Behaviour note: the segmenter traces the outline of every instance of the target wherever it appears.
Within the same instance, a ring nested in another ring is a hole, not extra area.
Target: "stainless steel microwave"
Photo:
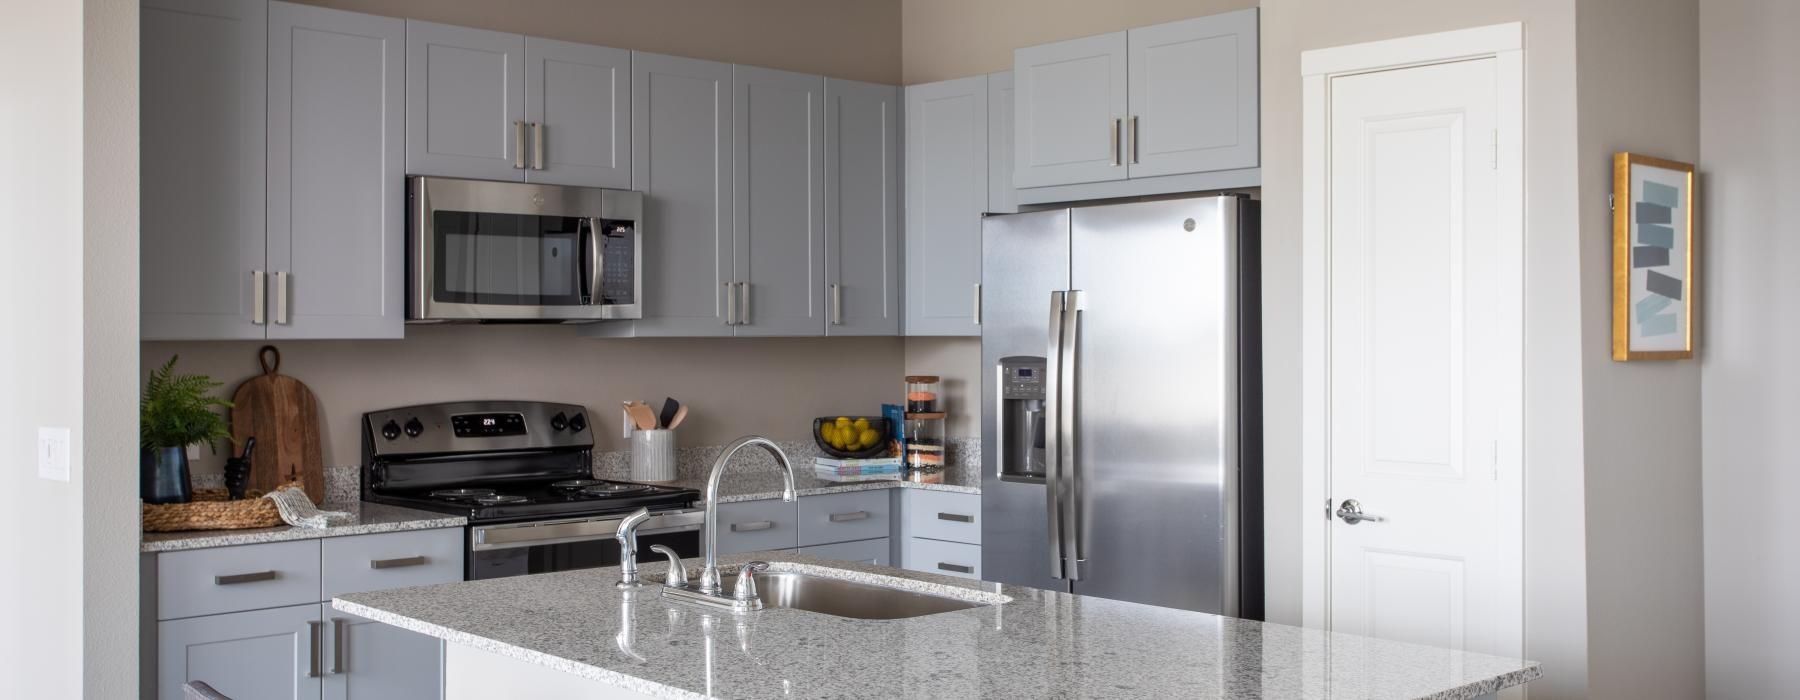
[[[408,322],[549,322],[574,323],[642,317],[642,193],[594,188],[413,176],[408,181]]]

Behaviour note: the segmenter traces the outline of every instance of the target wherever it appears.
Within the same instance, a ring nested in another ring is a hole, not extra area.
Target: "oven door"
[[[573,322],[641,318],[641,195],[635,192],[589,188],[422,177],[409,180],[409,319],[416,321],[552,321]]]
[[[621,548],[614,536],[624,515],[606,517],[476,526],[469,527],[469,551],[466,560],[466,579],[473,580],[619,565]],[[667,545],[684,558],[699,557],[704,512],[699,509],[656,513],[638,527],[639,562],[659,561],[663,558],[649,549],[654,545]]]

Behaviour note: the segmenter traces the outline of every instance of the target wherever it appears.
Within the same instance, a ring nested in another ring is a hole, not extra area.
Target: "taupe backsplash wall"
[[[787,440],[808,439],[811,419],[822,415],[875,414],[882,402],[897,403],[903,398],[904,341],[899,338],[694,339],[592,339],[563,326],[408,326],[406,339],[395,341],[291,341],[275,343],[284,356],[281,372],[305,382],[318,396],[327,465],[352,465],[360,463],[360,415],[366,411],[421,403],[471,399],[521,399],[576,403],[593,408],[597,450],[627,449],[620,432],[619,402],[631,399],[658,402],[671,395],[692,407],[679,437],[682,445],[722,444],[749,433]],[[256,357],[261,341],[143,342],[141,367],[145,373],[178,353],[180,372],[206,374],[226,384],[219,390],[228,397],[238,384],[259,372]],[[195,473],[218,473],[224,458],[199,447],[194,464]],[[953,413],[974,407],[955,392],[945,397]],[[975,433],[951,426],[953,437],[973,437]]]

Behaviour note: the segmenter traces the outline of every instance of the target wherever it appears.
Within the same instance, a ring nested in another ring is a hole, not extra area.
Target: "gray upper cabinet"
[[[988,124],[989,174],[988,213],[1018,213],[1017,194],[1013,179],[1014,163],[1015,91],[1012,71],[988,74],[989,116]]]
[[[1124,160],[1127,109],[1127,33],[1122,31],[1015,50],[1014,75],[1016,106],[1014,182],[1020,188],[1120,180],[1127,176]]]
[[[263,295],[266,273],[264,225],[266,115],[267,3],[253,0],[145,0],[141,6],[141,206],[141,335],[146,339],[255,339],[265,337]]]
[[[981,217],[986,208],[988,188],[988,81],[986,75],[906,87],[906,196],[905,243],[906,277],[905,334],[924,336],[979,336],[976,314],[979,293]]]
[[[443,644],[439,639],[334,610],[328,603],[320,606],[331,636],[330,656],[322,691],[322,700],[439,700],[444,697],[442,656]]]
[[[1252,9],[1129,30],[1129,173],[1132,178],[1255,167],[1259,164],[1258,115],[1258,48],[1257,9]]]
[[[525,128],[525,39],[521,35],[410,20],[406,22],[407,37],[406,104],[406,172],[410,174],[497,180],[521,180],[528,161],[529,130]]]
[[[896,335],[900,333],[899,256],[899,178],[900,89],[892,86],[827,78],[825,86],[825,264],[827,335]]]
[[[598,336],[732,336],[737,301],[734,280],[733,125],[732,66],[728,64],[637,52],[632,60],[632,182],[645,196],[642,284],[644,294],[642,319],[631,321],[612,321],[584,326],[585,333]]]
[[[202,681],[228,697],[265,700],[316,700],[320,698],[325,660],[315,653],[313,640],[317,634],[322,646],[326,633],[317,602],[311,604],[168,621],[157,624],[158,697],[162,700],[180,700],[186,696],[181,686],[190,681]],[[322,665],[314,674],[315,663]]]
[[[527,36],[525,40],[525,119],[531,126],[531,168],[525,171],[526,181],[565,185],[629,189],[631,185],[631,51]]]
[[[822,282],[824,250],[824,79],[818,76],[745,66],[734,66],[734,108],[735,274],[739,295],[739,318],[734,332],[740,336],[816,336],[824,333],[826,285]]]
[[[267,338],[400,338],[404,332],[402,236],[404,221],[403,131],[404,21],[282,2],[269,3],[267,237],[270,299]]]

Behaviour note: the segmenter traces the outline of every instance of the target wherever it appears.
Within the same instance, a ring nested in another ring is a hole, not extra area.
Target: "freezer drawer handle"
[[[732,523],[729,528],[731,532],[744,532],[761,531],[773,529],[775,525],[774,521],[758,521],[742,523]]]
[[[426,564],[429,560],[423,555],[406,557],[377,560],[372,560],[370,563],[372,569],[385,569],[418,566]]]
[[[273,570],[266,571],[215,576],[215,585],[232,585],[256,582],[270,581],[277,578],[277,572]]]
[[[939,512],[936,517],[940,520],[965,523],[974,523],[974,516],[970,515]]]
[[[939,562],[936,567],[941,570],[965,574],[970,574],[974,573],[974,567],[970,566]]]
[[[828,521],[835,523],[857,521],[869,519],[872,515],[867,511],[855,511],[853,512],[829,514]]]

